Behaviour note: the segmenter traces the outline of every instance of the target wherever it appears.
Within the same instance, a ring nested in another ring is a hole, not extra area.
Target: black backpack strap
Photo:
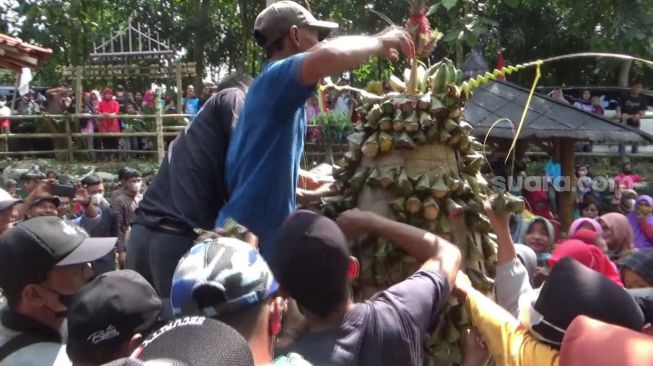
[[[33,344],[45,342],[55,343],[59,343],[58,340],[54,339],[50,336],[44,334],[32,333],[21,333],[13,338],[2,346],[0,346],[0,362],[10,355],[19,350],[25,347],[27,347]]]

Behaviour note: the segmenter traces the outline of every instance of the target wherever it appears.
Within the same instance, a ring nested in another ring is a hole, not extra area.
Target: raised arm
[[[395,29],[375,36],[349,36],[336,38],[325,42],[310,50],[304,59],[300,77],[303,84],[308,85],[314,85],[325,76],[337,74],[350,70],[364,63],[372,56],[380,56],[395,60],[399,58],[399,49],[410,59],[414,56],[414,46],[410,37],[407,33],[399,29]]]
[[[381,236],[389,240],[422,263],[421,269],[438,270],[446,274],[449,284],[453,286],[461,261],[461,253],[456,246],[441,238],[427,231],[405,224],[396,222],[372,213],[354,209],[343,213],[336,221],[348,238],[356,238],[365,232]]]

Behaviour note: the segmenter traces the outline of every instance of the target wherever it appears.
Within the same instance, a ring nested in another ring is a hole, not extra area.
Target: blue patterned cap
[[[179,262],[172,279],[171,298],[172,305],[175,315],[202,315],[210,317],[237,312],[268,299],[276,293],[279,287],[268,265],[255,248],[239,240],[232,238],[221,237],[216,239],[210,239],[194,246],[190,250]]]

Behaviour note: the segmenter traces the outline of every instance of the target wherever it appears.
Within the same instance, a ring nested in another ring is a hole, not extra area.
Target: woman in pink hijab
[[[149,89],[145,91],[143,97],[143,105],[145,106],[154,107],[154,97],[153,93],[151,89]]]
[[[630,224],[626,216],[619,213],[609,213],[600,217],[598,221],[601,225],[603,232],[602,236],[605,241],[609,251],[608,254],[611,260],[618,264],[622,263],[635,251],[634,246],[634,235]]]

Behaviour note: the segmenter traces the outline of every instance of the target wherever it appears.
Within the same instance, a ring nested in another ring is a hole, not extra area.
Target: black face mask
[[[55,290],[46,287],[42,287],[50,291],[50,292],[54,293],[58,296],[58,300],[60,304],[64,305],[67,309],[63,311],[54,311],[53,309],[49,308],[49,310],[53,311],[53,312],[57,318],[63,318],[67,316],[68,310],[72,301],[74,294],[63,294]]]

